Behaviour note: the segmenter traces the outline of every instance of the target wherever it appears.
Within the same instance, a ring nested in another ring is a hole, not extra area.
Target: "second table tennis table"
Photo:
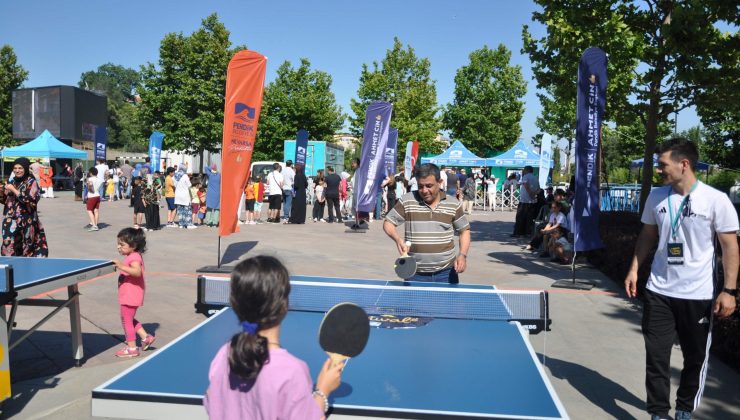
[[[108,260],[14,257],[0,257],[0,317],[4,324],[0,326],[0,381],[0,401],[10,397],[10,365],[9,356],[10,350],[20,343],[52,317],[65,308],[69,309],[72,355],[78,367],[84,355],[81,328],[78,283],[113,272],[115,268],[112,261]],[[15,317],[19,306],[37,306],[50,307],[54,309],[14,341],[9,342],[14,327]],[[32,297],[65,288],[67,292],[67,299],[32,299]],[[6,305],[10,305],[10,313],[6,314]]]

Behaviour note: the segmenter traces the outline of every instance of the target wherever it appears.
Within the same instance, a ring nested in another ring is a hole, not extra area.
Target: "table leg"
[[[4,323],[0,329],[0,402],[11,397],[10,367],[9,364],[9,343],[8,330]],[[0,305],[0,318],[5,324],[6,320],[6,312],[5,305]]]
[[[84,355],[82,338],[79,297],[78,287],[76,284],[67,287],[68,291],[68,296],[72,301],[68,306],[70,318],[73,357],[75,360],[75,365],[79,367],[81,364],[82,359]]]

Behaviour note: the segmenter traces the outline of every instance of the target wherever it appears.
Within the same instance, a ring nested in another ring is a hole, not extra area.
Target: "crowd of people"
[[[185,229],[194,229],[200,226],[218,226],[220,203],[220,175],[216,165],[212,166],[207,173],[194,177],[187,164],[168,168],[163,173],[157,170],[153,170],[147,158],[144,164],[138,163],[132,167],[127,160],[121,165],[108,166],[104,161],[100,161],[83,175],[81,165],[75,171],[75,190],[76,198],[85,204],[90,223],[85,227],[90,231],[97,231],[100,217],[101,202],[129,199],[129,207],[133,209],[132,224],[135,229],[140,227],[144,230],[158,230],[163,227],[177,227]],[[166,207],[167,217],[165,225],[160,222],[160,208]]]

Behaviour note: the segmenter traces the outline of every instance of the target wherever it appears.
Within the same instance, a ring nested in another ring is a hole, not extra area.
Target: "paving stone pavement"
[[[597,283],[590,293],[550,288],[554,280],[571,278],[569,269],[520,251],[523,241],[508,237],[513,228],[514,212],[478,212],[471,216],[472,241],[467,271],[460,276],[461,283],[492,284],[505,289],[550,289],[552,331],[530,336],[534,349],[544,361],[546,371],[571,419],[647,418],[644,409],[644,348],[640,330],[640,302],[627,300],[620,286],[590,267],[578,268],[578,277]],[[115,274],[80,285],[86,361],[82,367],[76,369],[71,362],[67,315],[56,316],[10,354],[14,397],[3,404],[2,415],[9,418],[90,419],[90,391],[137,361],[116,359],[113,355],[123,340],[117,304]],[[384,235],[380,222],[371,223],[369,232],[362,234],[345,233],[344,225],[308,222],[304,225],[280,225],[270,224],[242,226],[241,232],[222,239],[223,262],[233,265],[236,260],[258,254],[277,255],[294,274],[360,278],[394,279],[393,262],[396,257],[395,246]],[[147,280],[146,302],[136,317],[157,334],[159,348],[205,319],[194,312],[196,268],[217,263],[217,230],[203,227],[195,230],[165,229],[147,233],[148,249],[144,256]],[[132,225],[132,213],[127,201],[105,202],[101,204],[101,223],[106,224],[98,233],[83,230],[88,221],[84,209],[68,192],[60,192],[55,199],[43,199],[40,204],[41,218],[47,233],[51,257],[80,258],[120,258],[116,252],[116,233],[123,227]],[[740,375],[712,357],[703,404],[694,416],[700,419],[740,418]],[[16,332],[24,331],[43,315],[43,308],[22,308],[18,311]],[[672,358],[674,395],[681,364],[680,351],[676,345]],[[45,298],[61,298],[59,293],[51,293]],[[164,209],[160,212],[163,221],[167,219]]]

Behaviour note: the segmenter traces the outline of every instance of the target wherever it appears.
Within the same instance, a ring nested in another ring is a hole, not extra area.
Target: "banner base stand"
[[[219,266],[210,265],[204,266],[196,269],[196,273],[223,273],[230,274],[233,270],[235,266],[229,266],[225,265]]]
[[[592,282],[584,280],[578,280],[574,281],[568,280],[560,280],[555,282],[550,286],[553,287],[570,289],[581,290],[590,290],[596,285]]]

